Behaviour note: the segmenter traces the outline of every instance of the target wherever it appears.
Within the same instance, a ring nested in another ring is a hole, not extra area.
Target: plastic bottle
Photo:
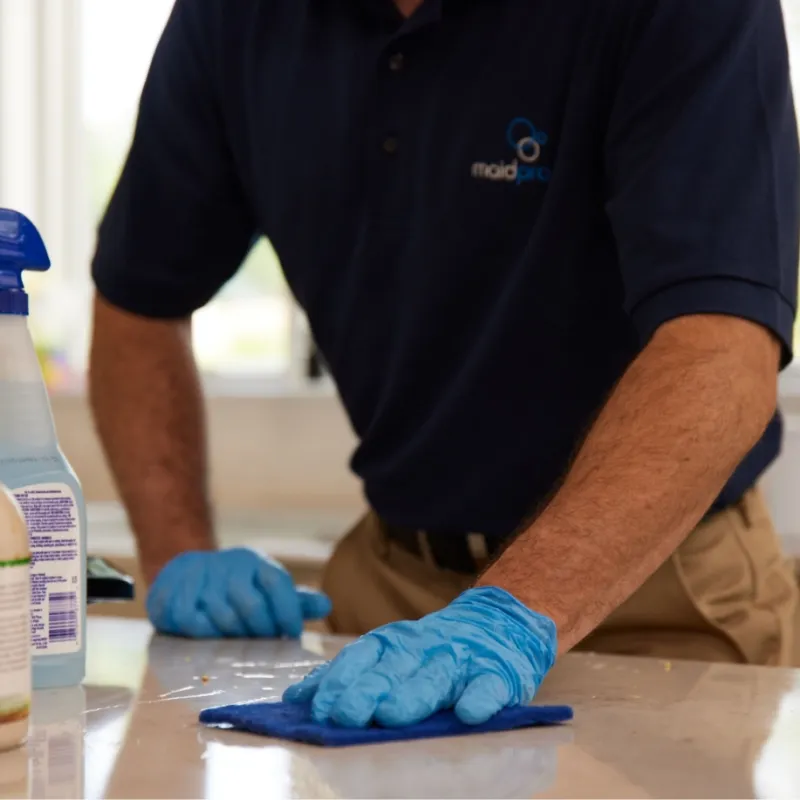
[[[59,447],[46,388],[27,324],[28,298],[22,282],[22,270],[46,271],[51,265],[43,242],[32,222],[18,212],[0,208],[0,480],[13,492],[27,522],[31,555],[31,639],[34,689],[75,685],[81,682],[85,673],[86,558],[86,511],[80,484]]]
[[[31,704],[31,651],[29,638],[30,622],[30,555],[27,530],[19,507],[11,495],[0,486],[0,752],[21,746],[27,739]]]

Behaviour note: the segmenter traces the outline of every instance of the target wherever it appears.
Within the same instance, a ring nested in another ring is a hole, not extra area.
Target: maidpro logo
[[[477,162],[472,165],[471,174],[474,179],[513,183],[517,185],[530,182],[549,183],[552,173],[549,168],[538,164],[542,155],[543,148],[548,144],[548,134],[538,130],[528,119],[519,117],[512,120],[507,129],[506,140],[516,156],[509,162],[502,161],[494,163]]]

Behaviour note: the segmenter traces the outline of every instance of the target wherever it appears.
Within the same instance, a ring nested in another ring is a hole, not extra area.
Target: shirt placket
[[[413,58],[415,39],[424,29],[436,24],[441,16],[441,0],[429,0],[416,14],[387,39],[378,56],[370,114],[368,116],[367,155],[367,181],[366,212],[372,234],[380,237],[385,252],[396,252],[402,244],[404,209],[410,201],[414,172],[411,138],[415,133],[415,86],[421,88],[420,82],[425,80],[424,74],[415,69]]]

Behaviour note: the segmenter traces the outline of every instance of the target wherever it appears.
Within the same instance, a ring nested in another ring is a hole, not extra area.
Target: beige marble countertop
[[[325,750],[199,726],[196,716],[203,707],[230,702],[277,699],[286,685],[340,648],[342,640],[307,634],[302,643],[257,641],[195,642],[155,638],[144,621],[97,618],[89,621],[89,659],[86,686],[35,694],[31,740],[26,749],[0,755],[0,798],[247,798],[578,797],[631,798],[660,797],[800,797],[800,671],[577,655],[565,656],[545,682],[538,700],[575,706],[575,721],[563,727],[459,738]]]

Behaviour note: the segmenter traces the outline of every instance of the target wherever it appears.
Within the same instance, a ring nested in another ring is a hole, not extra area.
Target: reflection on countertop
[[[800,797],[800,671],[579,655],[564,657],[538,695],[541,701],[574,705],[576,718],[571,725],[509,733],[339,749],[311,748],[198,725],[198,711],[209,705],[277,699],[286,685],[334,654],[346,640],[310,634],[298,642],[242,641],[194,642],[153,636],[146,622],[99,617],[89,622],[89,666],[85,688],[37,693],[29,749],[0,755],[0,797],[174,798],[497,797]]]

